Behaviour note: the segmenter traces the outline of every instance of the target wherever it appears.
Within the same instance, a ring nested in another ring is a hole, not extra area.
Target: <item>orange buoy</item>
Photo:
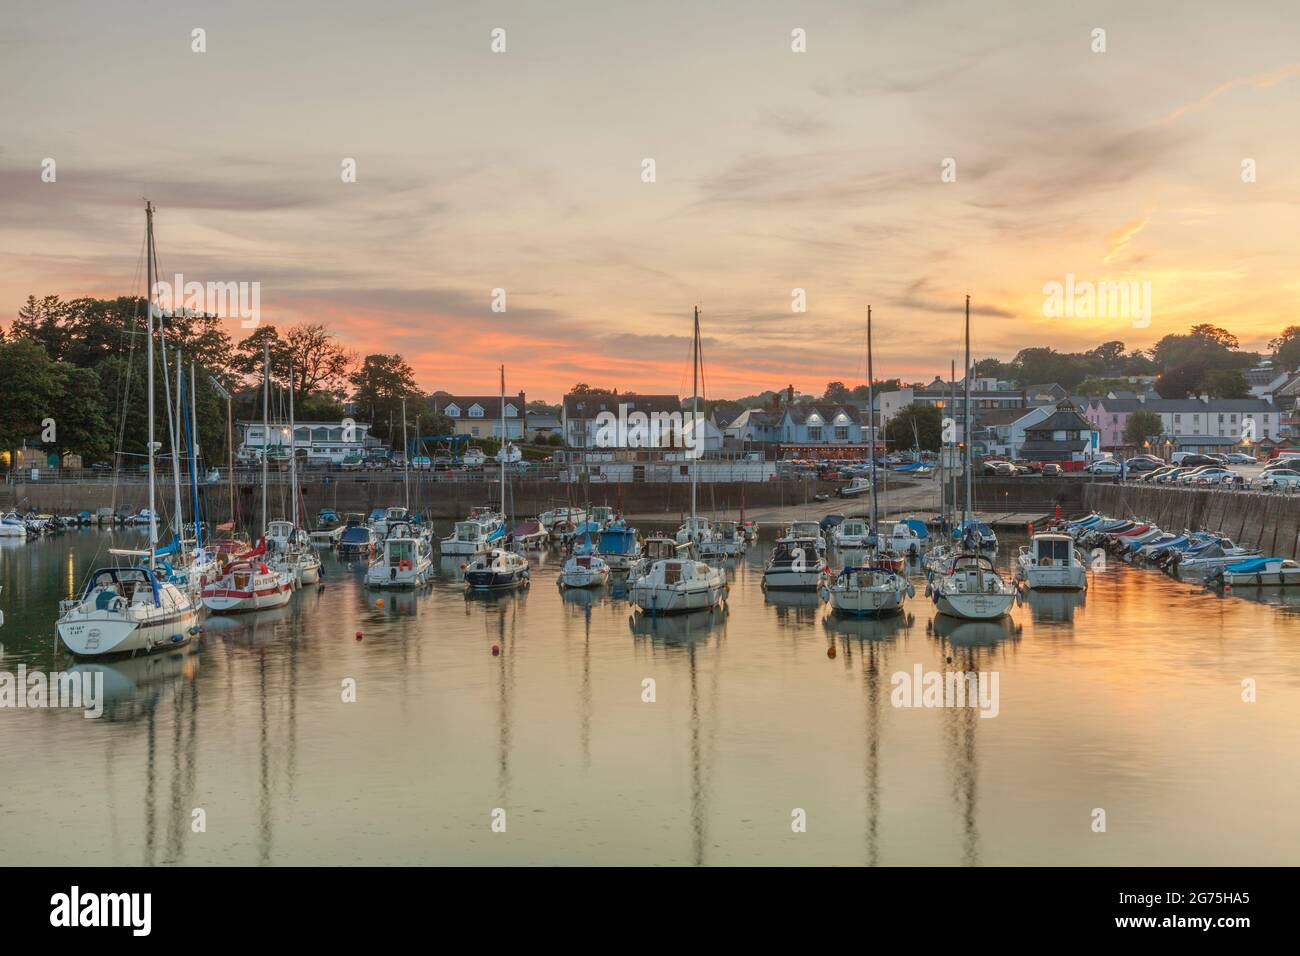
[[[836,647],[832,644],[827,650],[827,656],[831,659],[835,659],[837,655]]]
[[[382,608],[385,602],[383,598],[377,598],[375,606],[378,608]]]
[[[358,630],[355,635],[355,639],[360,642],[363,638],[363,632],[360,630]]]
[[[500,650],[499,646],[494,644],[492,647],[491,652],[494,657],[500,655]]]

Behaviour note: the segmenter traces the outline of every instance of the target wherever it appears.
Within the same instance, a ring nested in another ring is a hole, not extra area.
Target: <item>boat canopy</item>
[[[1227,566],[1226,571],[1233,573],[1257,573],[1276,569],[1283,559],[1279,557],[1258,557]]]
[[[597,550],[602,553],[619,554],[633,554],[637,552],[636,530],[624,527],[611,527],[601,532]]]
[[[901,521],[914,531],[918,537],[923,539],[928,537],[928,530],[924,521],[921,519],[913,517],[903,518]]]
[[[161,607],[160,592],[160,585],[157,577],[152,570],[146,567],[111,567],[97,569],[92,575],[81,598],[85,601],[95,589],[102,587],[116,587],[123,584],[148,584],[151,589],[155,607]]]

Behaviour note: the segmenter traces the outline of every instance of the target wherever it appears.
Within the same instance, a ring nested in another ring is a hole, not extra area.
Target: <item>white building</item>
[[[295,427],[295,439],[292,443],[299,458],[315,463],[342,463],[349,455],[365,456],[370,424],[347,421],[334,422],[296,422]],[[290,443],[288,423],[272,423],[268,440],[262,422],[239,422],[241,441],[236,454],[244,461],[260,461],[263,447],[269,445],[272,456],[280,453],[287,454]]]

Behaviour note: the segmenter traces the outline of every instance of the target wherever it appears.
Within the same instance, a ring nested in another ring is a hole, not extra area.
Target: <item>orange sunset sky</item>
[[[709,396],[737,396],[788,384],[819,392],[828,380],[862,381],[866,304],[876,310],[876,375],[924,380],[959,358],[962,296],[973,295],[976,357],[1008,357],[1029,344],[1076,350],[1117,338],[1136,349],[1203,320],[1228,327],[1252,350],[1297,320],[1295,247],[1300,220],[1300,20],[1293,3],[754,2],[744,3],[302,3],[150,4],[50,3],[7,6],[0,44],[0,316],[7,324],[28,295],[109,296],[137,292],[144,198],[154,201],[163,278],[260,282],[263,322],[321,321],[357,351],[401,352],[425,389],[492,393],[501,361],[511,389],[554,400],[573,383],[688,394],[691,307],[701,305]],[[1044,285],[1076,279],[1150,282],[1152,322],[1043,316]],[[807,290],[807,313],[791,312],[793,288]],[[507,312],[491,312],[492,289],[506,289]],[[341,182],[343,159],[356,159],[357,182]],[[491,52],[491,30],[506,30],[506,52]],[[792,30],[806,30],[806,53],[791,52]],[[193,29],[206,30],[206,53],[191,51]],[[43,159],[56,160],[57,181],[41,181]],[[956,160],[956,182],[940,181],[944,159]],[[645,158],[655,160],[656,182],[641,181]],[[1093,52],[1095,28],[1105,29],[1106,52]],[[1256,182],[1241,180],[1246,159],[1255,161]]]

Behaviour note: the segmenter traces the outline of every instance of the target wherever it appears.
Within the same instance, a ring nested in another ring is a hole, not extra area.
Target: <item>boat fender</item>
[[[906,586],[906,590],[909,598],[915,598],[915,590],[914,586],[912,582],[908,581]]]

